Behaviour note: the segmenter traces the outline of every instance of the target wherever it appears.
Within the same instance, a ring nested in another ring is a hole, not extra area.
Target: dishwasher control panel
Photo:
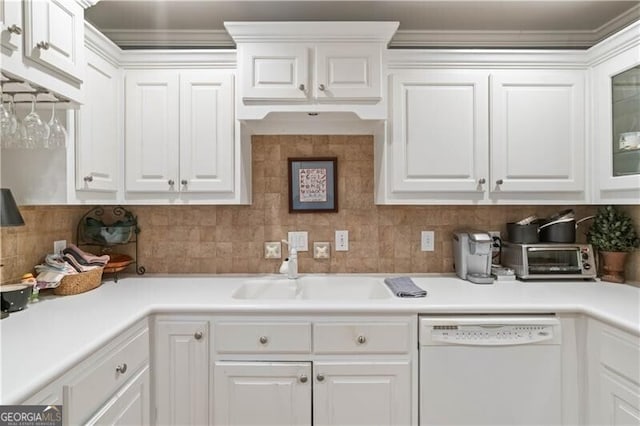
[[[425,346],[461,345],[474,346],[497,346],[538,344],[543,345],[562,344],[561,325],[559,319],[552,314],[496,315],[424,315],[419,318],[419,345]]]

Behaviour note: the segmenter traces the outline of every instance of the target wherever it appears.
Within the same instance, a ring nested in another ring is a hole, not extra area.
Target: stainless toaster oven
[[[587,244],[549,243],[522,244],[503,242],[501,261],[502,265],[513,269],[517,277],[522,280],[545,279],[594,279],[596,275],[596,268],[592,246]]]

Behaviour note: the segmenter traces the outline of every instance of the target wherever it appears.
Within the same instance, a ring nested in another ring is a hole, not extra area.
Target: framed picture
[[[337,157],[323,157],[321,158],[288,158],[289,195],[289,213],[318,212],[338,212],[337,171]]]

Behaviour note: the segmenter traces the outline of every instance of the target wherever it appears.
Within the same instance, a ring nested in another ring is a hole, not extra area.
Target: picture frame
[[[313,157],[311,158],[288,158],[288,177],[289,213],[338,212],[337,157]]]

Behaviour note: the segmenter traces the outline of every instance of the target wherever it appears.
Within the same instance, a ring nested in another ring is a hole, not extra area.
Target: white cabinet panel
[[[126,170],[126,191],[177,191],[179,187],[178,163],[179,149],[178,139],[179,135],[179,77],[177,71],[127,71],[125,78],[126,84],[125,156]]]
[[[345,101],[350,100],[357,101],[363,99],[373,101],[380,100],[382,96],[380,70],[382,60],[381,55],[382,50],[379,45],[368,43],[349,43],[344,45],[326,44],[321,44],[315,47],[315,59],[316,69],[314,89],[318,100],[328,102],[340,100]]]
[[[26,0],[24,4],[26,32],[25,37],[25,54],[33,60],[55,70],[60,71],[77,80],[82,81],[84,68],[84,10],[76,1],[60,0]]]
[[[19,56],[22,50],[22,46],[24,27],[22,20],[22,4],[20,0],[0,0],[0,22],[2,22],[0,44],[3,48]]]
[[[311,425],[312,391],[311,362],[226,362],[220,361],[215,363],[214,372],[214,425],[277,425],[281,426],[292,425]]]
[[[156,424],[193,425],[207,424],[209,420],[209,335],[208,322],[204,320],[161,320],[156,321],[155,330],[155,406],[157,414]]]
[[[150,424],[150,411],[149,406],[150,396],[150,386],[149,367],[147,366],[139,373],[114,396],[98,413],[85,424],[90,425],[117,425],[124,426],[137,425],[142,426]]]
[[[271,99],[275,99],[291,101],[306,101],[309,82],[309,56],[308,49],[305,45],[283,43],[275,45],[249,44],[242,46],[240,51],[243,59],[242,88],[242,96],[244,101]]]
[[[87,101],[78,112],[79,122],[76,144],[76,190],[82,190],[117,191],[119,169],[118,164],[120,156],[121,142],[121,106],[121,71],[92,51],[86,50],[87,64],[83,87]]]
[[[404,362],[387,362],[365,363],[348,362],[342,363],[314,362],[314,425],[385,425],[394,426],[411,424],[411,386],[409,361]]]
[[[234,128],[233,75],[228,72],[210,71],[185,71],[180,73],[180,179],[181,191],[199,191],[232,192],[234,187]]]
[[[491,77],[491,189],[497,192],[558,191],[584,191],[585,135],[584,77],[581,71],[507,71],[493,73]]]
[[[456,72],[436,71],[402,71],[393,75],[392,83],[393,87],[391,162],[389,166],[392,178],[391,192],[455,192],[462,191],[473,192],[482,190],[479,180],[487,177],[488,147],[488,74],[481,71]]]

